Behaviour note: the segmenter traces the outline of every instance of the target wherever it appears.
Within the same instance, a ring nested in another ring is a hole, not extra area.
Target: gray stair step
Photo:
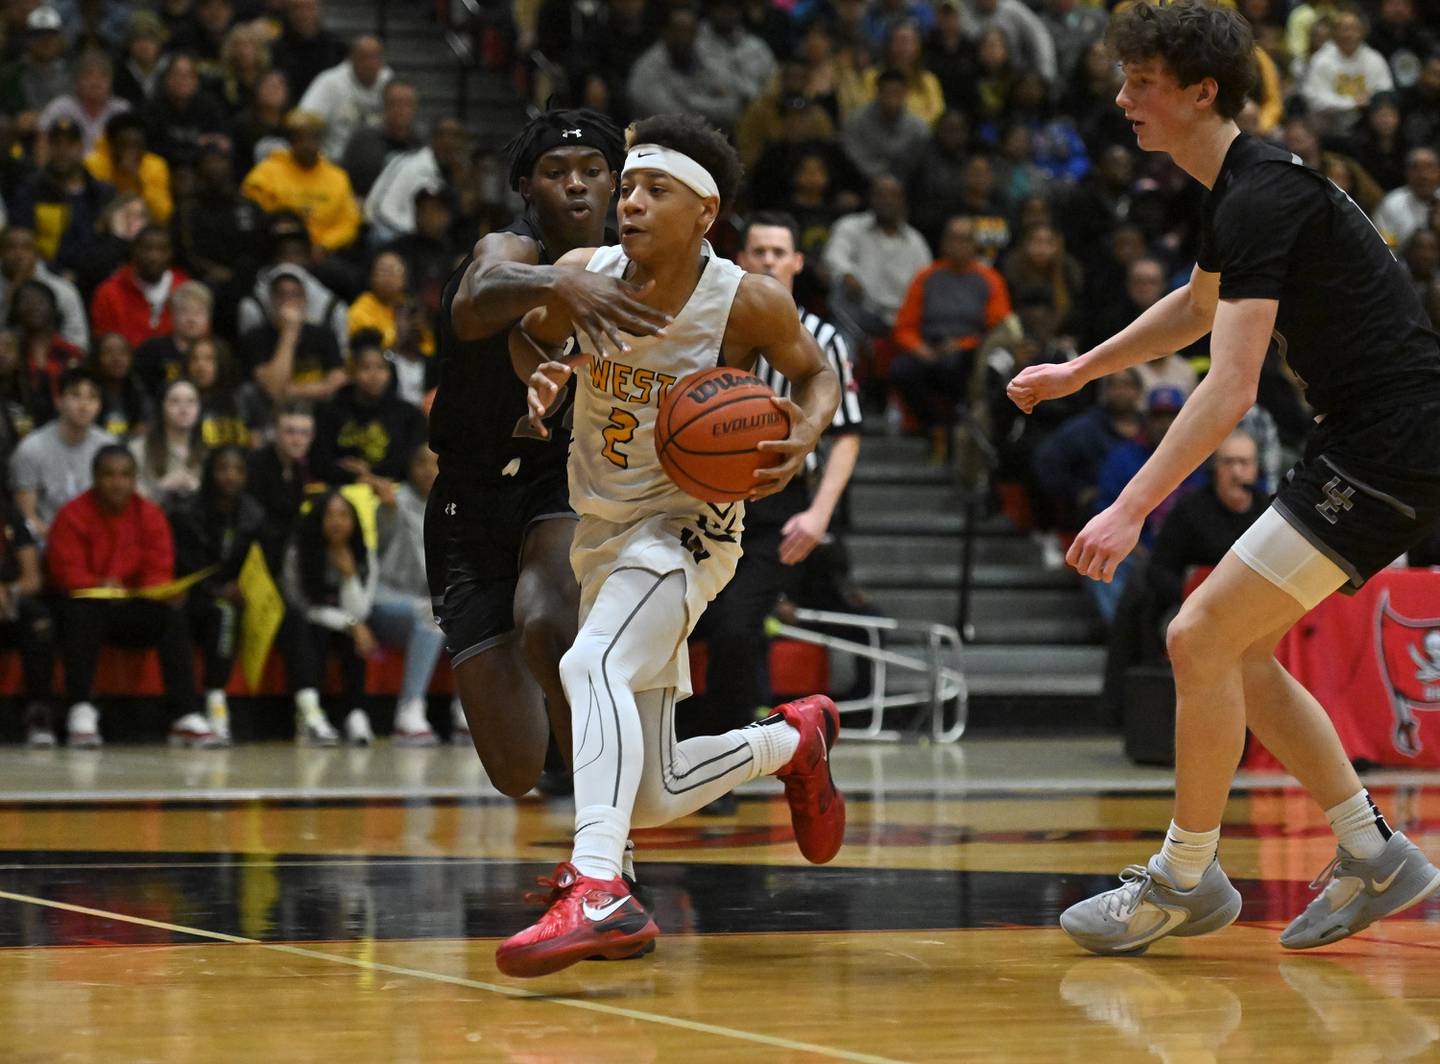
[[[1088,601],[1080,594],[1045,591],[980,591],[975,593],[970,621],[974,642],[992,644],[1092,644],[1099,641],[1100,631]],[[882,588],[866,588],[866,594],[878,610],[893,617],[952,625],[956,623],[959,605],[959,591]],[[1058,596],[1062,602],[1051,604],[1042,603],[1045,596]],[[1042,601],[1025,604],[1031,596],[1040,596]]]
[[[927,562],[939,560],[960,562],[962,539],[959,535],[892,534],[851,532],[845,535],[844,540],[855,566],[917,560]],[[1014,535],[986,534],[975,536],[973,547],[976,567],[994,565],[1039,568],[1039,551],[1028,538]]]
[[[927,441],[912,437],[894,437],[883,435],[865,435],[861,442],[861,451],[862,461],[874,461],[902,463],[912,465],[927,465],[929,450]],[[944,465],[933,468],[945,469]]]
[[[853,566],[852,574],[857,583],[868,588],[958,588],[961,578],[961,565],[956,545],[947,553],[955,560],[903,560],[857,563]],[[1049,570],[1034,566],[976,564],[971,573],[972,587],[983,589],[1073,590],[1079,586],[1073,573],[1063,570]]]
[[[875,511],[902,512],[920,511],[927,512],[959,512],[960,502],[949,484],[907,484],[855,483],[848,488],[848,496],[852,514],[866,513]]]
[[[859,507],[851,507],[851,528],[856,533],[925,536],[960,536],[964,527],[964,516],[962,511],[944,512],[867,510]],[[977,536],[1014,532],[1008,520],[1002,516],[982,518],[977,525]]]
[[[898,461],[878,459],[869,461],[862,445],[861,457],[852,475],[851,484],[885,483],[890,484],[950,484],[952,475],[947,467],[920,462]]]
[[[1106,650],[1103,646],[999,644],[991,645],[966,644],[962,649],[959,661],[967,676],[1021,676],[1053,671],[1059,673],[1103,676]]]

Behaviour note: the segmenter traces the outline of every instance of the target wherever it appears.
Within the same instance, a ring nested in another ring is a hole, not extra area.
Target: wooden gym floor
[[[649,959],[584,964],[543,980],[509,981],[493,968],[494,944],[532,919],[522,893],[568,853],[569,802],[496,797],[468,749],[317,751],[272,744],[208,752],[114,746],[99,752],[0,750],[0,1062],[70,1062],[505,1061],[520,1064],[677,1061],[1285,1061],[1440,1060],[1440,897],[1332,948],[1295,956],[1278,948],[1278,929],[1309,900],[1307,885],[1334,847],[1319,810],[1272,779],[1247,779],[1228,810],[1221,858],[1246,899],[1240,924],[1214,937],[1162,942],[1141,959],[1091,958],[1056,928],[1056,914],[1156,848],[1169,814],[1168,773],[1129,767],[1114,740],[973,740],[953,748],[840,746],[834,768],[849,796],[850,835],[838,860],[820,869],[804,864],[789,837],[787,810],[772,780],[750,785],[735,817],[698,817],[636,836],[662,939]],[[1440,851],[1440,778],[1390,775],[1370,780],[1392,821],[1433,854]]]

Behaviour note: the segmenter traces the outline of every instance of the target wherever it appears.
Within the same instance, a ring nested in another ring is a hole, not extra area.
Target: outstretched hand
[[[655,288],[653,279],[642,286],[621,279],[583,270],[564,270],[556,282],[555,297],[576,328],[588,337],[595,351],[619,355],[631,350],[623,334],[638,336],[662,335],[665,326],[672,320],[670,315],[641,301]]]
[[[1013,378],[1007,386],[1007,395],[1024,413],[1030,414],[1039,402],[1063,397],[1078,391],[1085,383],[1074,370],[1071,363],[1041,363],[1028,366]]]

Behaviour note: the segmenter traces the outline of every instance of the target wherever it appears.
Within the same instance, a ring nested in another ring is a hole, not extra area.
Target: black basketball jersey
[[[443,289],[439,335],[439,376],[431,411],[429,441],[445,472],[473,481],[490,481],[505,476],[528,481],[545,472],[564,469],[568,451],[572,390],[568,390],[548,416],[549,440],[534,434],[527,423],[526,387],[513,370],[508,347],[510,324],[480,341],[462,341],[455,335],[451,319],[452,305],[462,277],[474,258],[469,256],[451,275]],[[499,231],[532,238],[538,246],[540,264],[552,263],[538,229],[525,216]]]
[[[1276,340],[1286,360],[1305,386],[1307,400],[1319,414],[1361,405],[1376,408],[1440,397],[1440,343],[1405,272],[1365,214],[1342,190],[1288,152],[1242,132],[1231,144],[1213,189],[1205,197],[1197,262],[1202,271],[1220,273],[1220,298],[1277,298]]]

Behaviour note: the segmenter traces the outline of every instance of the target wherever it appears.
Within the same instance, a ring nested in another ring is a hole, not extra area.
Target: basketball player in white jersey
[[[532,422],[544,433],[543,415],[571,373],[578,375],[569,465],[570,499],[580,517],[570,557],[581,588],[580,630],[559,671],[572,710],[576,827],[573,857],[556,868],[546,914],[496,951],[500,970],[516,977],[548,974],[588,957],[632,956],[656,937],[658,928],[621,878],[622,855],[631,826],[657,826],[691,813],[752,778],[772,773],[784,780],[798,845],[811,862],[830,861],[844,838],[844,804],[830,777],[828,751],[838,733],[838,712],[824,695],[800,699],[748,728],[676,742],[672,726],[676,703],[691,694],[686,638],[708,603],[730,579],[741,551],[744,504],[708,505],[679,490],[660,467],[652,437],[656,415],[671,386],[689,374],[724,364],[746,374],[761,355],[792,382],[792,398],[773,400],[791,419],[788,438],[759,446],[780,453],[782,463],[757,473],[752,499],[779,492],[803,464],[840,401],[839,380],[798,318],[788,292],[770,277],[749,274],[713,253],[703,237],[738,184],[741,166],[724,135],[691,116],[658,116],[633,127],[618,202],[621,247],[575,250],[556,266],[586,269],[640,286],[640,300],[673,316],[658,336],[627,337],[618,352],[598,350],[582,332],[574,354],[560,356],[576,329],[564,312],[545,305],[529,312],[511,336],[516,371],[528,380]]]

